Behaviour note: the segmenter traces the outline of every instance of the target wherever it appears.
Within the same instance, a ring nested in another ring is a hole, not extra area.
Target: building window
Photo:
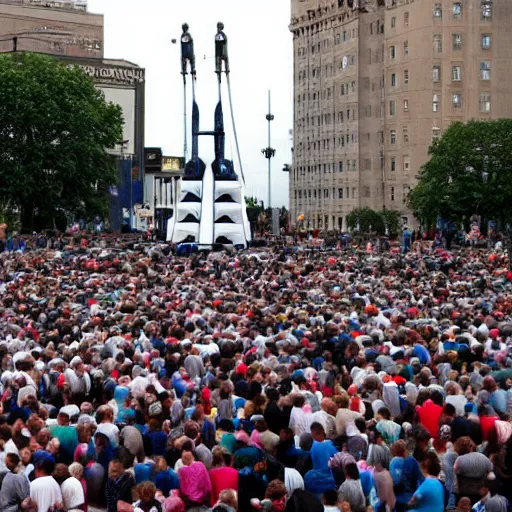
[[[391,201],[395,201],[395,187],[390,187],[390,199]]]
[[[396,87],[397,83],[396,85],[396,75],[397,74],[393,73],[391,75],[391,87]]]
[[[440,139],[441,137],[441,129],[436,127],[432,128],[432,141],[435,141]]]
[[[490,113],[491,109],[491,94],[488,92],[481,92],[479,100],[480,112],[485,113]]]
[[[409,110],[409,106],[408,99],[404,99],[404,112],[408,112]]]
[[[408,173],[410,169],[410,162],[408,157],[404,157],[403,164],[403,169],[404,173]]]
[[[404,70],[404,83],[406,86],[409,82],[409,74],[408,70]]]
[[[483,50],[487,50],[491,48],[491,34],[483,34],[481,38],[481,47]]]
[[[481,5],[481,18],[485,20],[489,20],[492,16],[492,0],[482,0]]]
[[[404,55],[407,56],[409,55],[409,50],[408,41],[405,41],[404,44]]]
[[[390,170],[391,172],[395,172],[396,170],[396,160],[395,158],[391,158],[390,161]]]
[[[433,112],[439,112],[440,110],[440,95],[436,94],[434,94],[433,97],[433,101],[432,106]]]
[[[384,142],[384,133],[383,131],[379,131],[378,134],[378,139],[380,144],[383,144]]]
[[[396,144],[396,130],[390,130],[390,144]]]
[[[436,3],[435,5],[434,3],[433,14],[434,18],[442,18],[442,4],[440,3]]]
[[[480,76],[481,80],[483,80],[487,81],[491,79],[491,62],[489,61],[481,61],[480,64]]]
[[[440,66],[433,66],[432,71],[433,82],[440,82],[441,70]]]
[[[443,52],[442,51],[442,35],[438,34],[433,35],[434,52],[439,53]]]
[[[462,98],[460,93],[453,93],[452,96],[452,104],[454,109],[460,109],[462,104]]]
[[[324,198],[328,198],[329,196],[329,191],[328,189],[324,189]]]
[[[394,46],[390,46],[390,57],[391,59],[395,59],[396,57],[396,47]]]
[[[404,143],[409,143],[409,138],[408,129],[409,128],[405,127],[403,129],[403,137]]]
[[[352,170],[354,173],[357,169],[356,160],[352,160]]]
[[[462,78],[461,73],[461,66],[453,66],[452,69],[452,81],[461,81]]]
[[[338,195],[339,199],[343,199],[343,188],[339,188],[338,191]]]
[[[391,28],[395,28],[396,26],[396,17],[392,17],[391,20]]]
[[[409,26],[409,12],[405,12],[404,15],[404,26]]]
[[[462,19],[462,4],[459,2],[455,2],[457,3],[453,3],[452,10],[453,19],[459,20],[457,19]]]
[[[452,47],[453,51],[458,51],[462,49],[462,34],[452,34]]]
[[[395,101],[390,101],[389,104],[389,114],[390,116],[394,116],[395,114]]]
[[[356,189],[357,191],[356,187],[353,187],[352,190],[352,198],[355,199],[357,198],[357,193]]]

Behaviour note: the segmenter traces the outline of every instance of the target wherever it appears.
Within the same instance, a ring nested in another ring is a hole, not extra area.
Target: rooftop
[[[0,0],[0,4],[7,4],[31,7],[64,10],[81,12],[86,13],[87,11],[87,0]]]

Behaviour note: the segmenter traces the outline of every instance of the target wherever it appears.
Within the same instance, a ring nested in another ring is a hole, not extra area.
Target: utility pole
[[[276,150],[271,147],[271,123],[274,119],[274,116],[271,112],[271,92],[269,89],[268,94],[268,114],[266,115],[266,119],[268,122],[268,147],[261,150],[268,162],[268,208],[271,208],[271,159],[275,156]]]

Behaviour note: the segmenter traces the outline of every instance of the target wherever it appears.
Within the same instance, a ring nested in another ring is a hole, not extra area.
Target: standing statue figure
[[[216,67],[216,73],[220,75],[222,72],[222,60],[225,64],[225,71],[227,75],[230,71],[229,67],[228,44],[227,35],[223,32],[224,28],[224,24],[220,21],[217,25],[217,33],[215,37],[215,45]]]
[[[183,32],[181,37],[182,69],[182,74],[185,76],[187,73],[187,61],[190,63],[191,73],[194,77],[196,74],[195,63],[194,44],[193,39],[189,31],[189,26],[186,22],[182,26]]]

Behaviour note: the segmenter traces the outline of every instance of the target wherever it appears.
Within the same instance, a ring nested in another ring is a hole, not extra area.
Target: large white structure
[[[245,248],[251,239],[251,233],[246,211],[243,176],[238,176],[234,171],[233,163],[224,157],[225,141],[221,91],[221,75],[225,72],[229,92],[229,68],[227,52],[227,38],[223,31],[223,25],[219,23],[216,38],[216,60],[219,85],[219,100],[215,113],[215,126],[212,132],[199,132],[199,110],[195,96],[195,60],[193,50],[193,40],[188,30],[188,25],[183,25],[182,46],[182,73],[184,78],[185,106],[186,111],[186,81],[189,63],[192,80],[192,155],[185,168],[185,174],[177,191],[177,203],[172,217],[168,222],[167,239],[175,243],[187,242],[205,246],[217,244],[232,245]],[[211,165],[207,165],[198,157],[198,139],[201,135],[214,137],[215,151],[215,160]],[[223,72],[222,62],[226,64]],[[185,140],[185,155],[187,142]],[[230,105],[233,118],[232,105]]]

